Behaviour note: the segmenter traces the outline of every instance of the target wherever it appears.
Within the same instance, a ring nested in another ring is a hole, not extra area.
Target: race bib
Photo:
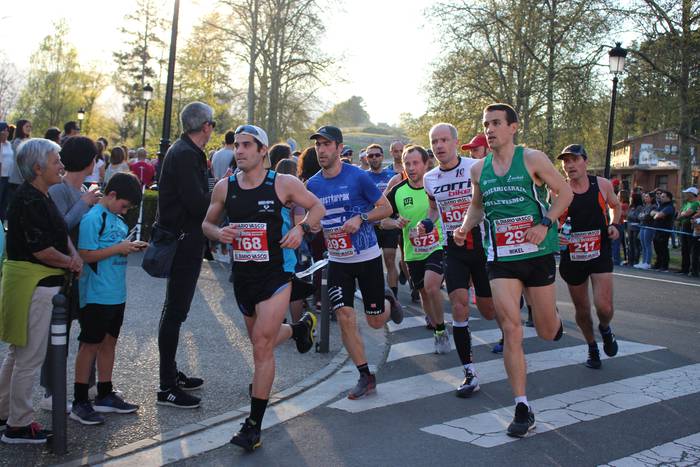
[[[495,220],[496,241],[497,255],[500,257],[505,257],[537,252],[539,247],[532,243],[525,241],[525,233],[533,224],[533,217],[532,215],[514,217]]]
[[[579,232],[572,232],[570,238],[568,247],[571,261],[588,261],[599,257],[601,248],[601,230],[591,230],[593,231]]]
[[[470,204],[471,199],[467,197],[448,200],[440,201],[439,202],[441,217],[445,232],[452,232],[461,226]]]
[[[438,245],[439,237],[437,228],[433,228],[431,232],[423,235],[419,235],[417,228],[411,228],[409,231],[409,240],[413,248],[415,253],[431,253]]]
[[[333,228],[324,228],[324,235],[329,256],[340,258],[346,258],[354,255],[355,253],[352,243],[351,235],[341,229],[343,227],[335,227]]]
[[[233,260],[236,262],[245,262],[249,261],[262,262],[269,261],[269,255],[266,223],[231,223],[230,226],[240,230],[240,235],[233,240]]]

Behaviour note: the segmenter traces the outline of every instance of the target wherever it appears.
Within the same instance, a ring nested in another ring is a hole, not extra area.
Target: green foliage
[[[141,232],[141,240],[146,241],[150,240],[150,233],[156,216],[158,196],[158,192],[153,190],[145,190],[142,201],[143,206]],[[124,218],[130,230],[138,223],[139,210],[137,206],[136,208],[129,210]]]
[[[328,124],[340,127],[354,127],[371,125],[370,117],[364,108],[364,102],[362,97],[357,96],[353,96],[347,100],[334,105],[331,110],[323,114],[316,120],[315,125],[317,127]]]

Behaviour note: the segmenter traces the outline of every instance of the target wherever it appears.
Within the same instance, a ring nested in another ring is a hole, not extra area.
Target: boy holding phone
[[[79,338],[81,345],[76,357],[73,407],[70,418],[87,425],[101,424],[105,421],[100,412],[132,413],[138,410],[138,406],[125,401],[113,391],[112,378],[116,345],[123,319],[126,299],[126,277],[127,255],[144,249],[149,244],[127,239],[128,228],[121,216],[141,202],[141,185],[133,174],[116,173],[110,179],[105,189],[105,196],[81,219],[78,246],[79,253],[86,265],[80,279],[80,306],[79,319],[81,330]],[[91,362],[97,358],[98,378],[98,394],[92,406],[88,397],[88,380]]]

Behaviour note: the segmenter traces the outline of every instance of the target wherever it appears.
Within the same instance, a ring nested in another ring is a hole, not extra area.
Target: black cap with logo
[[[583,145],[579,144],[572,144],[565,147],[561,152],[557,158],[561,160],[564,156],[568,155],[572,155],[579,156],[587,160],[587,154]]]
[[[317,139],[318,137],[322,137],[335,142],[339,144],[343,142],[343,136],[341,130],[335,126],[331,126],[327,125],[319,128],[314,134],[310,136],[310,139]]]

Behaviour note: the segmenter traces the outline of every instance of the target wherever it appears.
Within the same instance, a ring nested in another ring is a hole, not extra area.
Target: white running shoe
[[[39,407],[43,410],[51,412],[52,410],[52,396],[47,396],[43,397],[39,404]],[[72,403],[69,401],[67,401],[66,406],[66,414],[70,414],[72,410]]]

